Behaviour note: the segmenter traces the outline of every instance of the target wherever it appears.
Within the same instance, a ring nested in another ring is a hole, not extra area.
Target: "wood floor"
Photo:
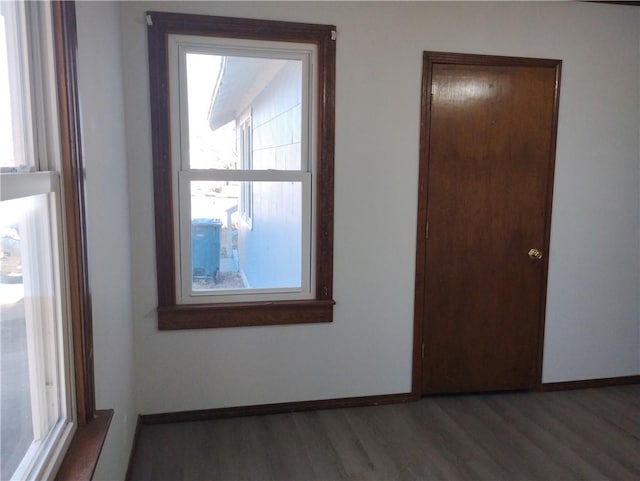
[[[499,480],[601,480],[640,480],[640,385],[627,386],[544,393],[521,393],[431,397],[415,403],[216,420],[212,421],[142,426],[130,477],[135,480]]]

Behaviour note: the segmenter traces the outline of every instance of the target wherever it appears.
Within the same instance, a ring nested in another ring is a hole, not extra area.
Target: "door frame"
[[[555,166],[561,71],[562,60],[469,54],[424,51],[423,55],[420,132],[418,194],[414,315],[412,374],[412,395],[418,399],[422,394],[423,356],[423,327],[425,318],[426,280],[426,234],[428,203],[428,179],[430,146],[432,73],[434,64],[545,67],[555,68],[556,77],[551,138],[549,153],[549,165],[545,209],[543,252],[547,253],[542,260],[542,272],[540,303],[540,315],[537,340],[537,358],[534,390],[540,390],[542,386],[542,366],[543,360],[546,301],[552,202]]]

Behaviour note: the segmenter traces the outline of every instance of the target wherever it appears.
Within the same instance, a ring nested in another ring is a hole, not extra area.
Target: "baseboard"
[[[640,384],[640,375],[634,375],[632,376],[627,376],[606,378],[582,380],[562,382],[542,383],[539,390],[542,391],[552,391],[569,390],[593,388],[597,388],[636,384]]]
[[[256,405],[173,412],[139,415],[136,428],[126,476],[127,481],[131,479],[131,473],[140,430],[143,425],[148,425],[184,422],[202,421],[238,417],[288,413],[318,410],[373,406],[419,401],[420,396],[410,392],[396,394],[342,398],[333,399]],[[539,391],[555,391],[640,384],[640,375],[562,382],[544,383],[540,385]]]
[[[341,398],[294,402],[242,406],[223,408],[171,412],[139,415],[134,438],[134,446],[141,425],[163,424],[168,423],[201,421],[228,418],[287,413],[304,411],[385,405],[417,401],[421,398],[412,392],[395,394]],[[640,384],[640,375],[561,382],[542,383],[539,387],[538,391],[554,391],[605,387],[636,384]],[[135,456],[132,451],[131,459]]]
[[[137,450],[139,435],[141,429],[142,423],[141,417],[142,416],[138,415],[136,426],[134,434],[133,440],[126,473],[125,478],[126,481],[130,481],[132,478],[132,473],[133,465],[135,458]]]
[[[416,401],[420,399],[411,393],[331,399],[322,400],[268,404],[199,410],[174,412],[140,415],[139,420],[142,425],[147,425],[182,422],[200,421],[247,416],[288,413],[304,411],[373,406]]]

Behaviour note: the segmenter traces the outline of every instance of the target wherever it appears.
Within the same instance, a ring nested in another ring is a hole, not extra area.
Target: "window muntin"
[[[313,81],[310,76],[315,48],[310,45],[247,41],[233,43],[205,37],[190,37],[169,35],[170,88],[180,119],[173,123],[172,135],[174,176],[178,178],[175,223],[180,226],[176,251],[179,303],[264,301],[313,298],[313,281],[310,266],[313,247],[311,227],[312,207],[311,171],[314,164],[312,152],[309,146]],[[218,185],[208,189],[204,187],[207,182]]]
[[[59,165],[55,86],[53,67],[53,42],[50,4],[44,3],[2,2],[0,37],[0,123],[10,134],[10,140],[0,146],[0,233],[2,248],[0,263],[0,316],[3,326],[0,353],[3,401],[0,410],[1,479],[38,479],[50,476],[69,442],[75,428],[71,352],[68,337],[70,327],[65,285],[66,275],[63,263],[60,176],[56,170]],[[18,419],[17,406],[25,417]]]

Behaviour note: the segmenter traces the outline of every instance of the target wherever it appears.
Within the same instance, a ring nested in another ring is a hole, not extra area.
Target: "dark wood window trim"
[[[76,375],[77,408],[79,424],[85,424],[93,415],[95,408],[92,349],[92,325],[87,252],[86,224],[83,163],[81,155],[81,143],[77,77],[77,38],[74,2],[57,1],[52,3],[55,41],[56,69],[58,97],[62,164],[61,169],[62,182],[64,187],[64,204],[68,253],[71,310],[73,334],[74,368]]]
[[[113,414],[113,410],[97,410],[93,419],[89,423],[79,426],[74,436],[56,476],[56,481],[87,481],[92,479],[106,435],[112,419]]]
[[[87,254],[87,242],[84,185],[84,169],[82,155],[77,73],[77,39],[75,5],[74,1],[53,1],[52,6],[54,29],[55,52],[62,166],[61,173],[64,188],[63,207],[65,211],[70,298],[77,415],[78,427],[56,477],[59,480],[88,480],[92,477],[113,414],[112,410],[95,411],[95,400],[92,323]]]
[[[147,12],[154,186],[159,329],[179,329],[321,322],[332,322],[333,303],[332,296],[333,254],[335,74],[335,26],[159,12]],[[303,301],[287,301],[182,305],[177,305],[174,227],[170,133],[169,88],[167,47],[170,34],[194,35],[240,39],[309,43],[317,46],[317,78],[319,86],[317,112],[317,158],[316,177],[313,186],[317,193],[316,209],[313,214],[316,234],[315,299]]]

